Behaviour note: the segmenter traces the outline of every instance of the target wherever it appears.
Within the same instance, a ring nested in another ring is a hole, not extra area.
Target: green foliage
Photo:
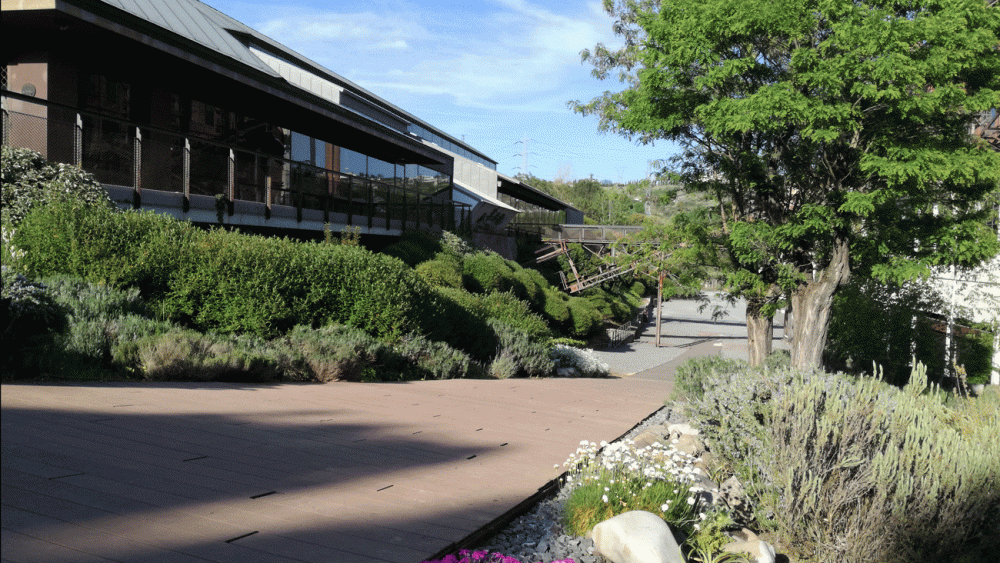
[[[925,311],[941,310],[941,299],[932,289],[918,284],[883,284],[871,279],[859,279],[845,286],[833,300],[831,319],[825,357],[830,367],[856,373],[871,372],[874,365],[886,367],[885,380],[896,385],[906,384],[910,372],[909,365],[915,352],[917,360],[927,366],[930,373],[940,376],[943,372],[943,348],[931,323],[924,315]]]
[[[674,394],[680,400],[697,400],[704,397],[704,381],[709,377],[721,373],[734,373],[748,368],[748,364],[744,361],[726,358],[719,355],[692,358],[677,367],[674,380]]]
[[[409,266],[413,267],[420,263],[431,259],[444,249],[439,239],[432,234],[421,231],[406,231],[398,241],[383,249],[382,253],[399,259]]]
[[[58,335],[66,330],[68,323],[66,310],[56,302],[45,285],[33,282],[4,265],[0,269],[2,273],[2,292],[0,296],[2,339],[2,365],[5,378],[34,376],[38,374],[48,363],[57,347],[55,342]]]
[[[4,224],[16,227],[33,208],[57,201],[72,201],[82,206],[93,206],[112,209],[113,205],[103,187],[89,174],[77,167],[59,163],[50,163],[38,153],[28,149],[11,147],[5,144],[1,147],[0,168],[0,205]]]
[[[430,293],[428,286],[410,269],[397,260],[370,252],[359,247],[294,242],[286,239],[267,238],[217,230],[205,234],[190,248],[185,262],[175,273],[162,309],[170,317],[200,329],[227,332],[246,332],[268,337],[284,333],[299,323],[317,327],[332,323],[343,323],[362,328],[370,334],[385,337],[401,336],[418,324],[418,313]]]
[[[983,412],[963,402],[963,409],[946,407],[933,393],[927,394],[926,370],[919,365],[902,390],[874,378],[859,378],[815,372],[807,374],[781,369],[720,371],[702,380],[703,396],[689,403],[689,415],[704,421],[703,430],[713,452],[722,457],[755,499],[759,528],[775,527],[782,545],[793,547],[803,559],[826,561],[876,560],[889,562],[923,560],[972,560],[987,555],[977,546],[996,532],[995,514],[1000,507],[1000,491],[995,486],[996,475],[1000,474],[1000,446],[992,438],[1000,428],[1000,422],[988,402]]]
[[[281,375],[281,360],[275,349],[264,341],[251,337],[238,338],[214,334],[205,334],[187,329],[174,328],[167,332],[142,338],[136,343],[143,377],[152,380],[185,381],[228,381],[263,382],[275,380]]]
[[[602,319],[599,311],[595,308],[593,304],[583,298],[574,298],[566,303],[569,310],[570,320],[568,331],[571,336],[577,338],[586,338],[600,328]]]
[[[433,259],[420,263],[416,268],[417,274],[432,286],[439,286],[453,288],[462,288],[463,284],[462,271],[463,271],[461,258],[452,254],[444,253],[439,253]]]
[[[27,253],[21,262],[30,274],[42,277],[58,274],[69,274],[93,283],[99,283],[118,288],[138,287],[143,295],[153,298],[166,294],[172,275],[182,264],[191,244],[201,235],[191,224],[149,211],[115,213],[105,207],[85,207],[69,201],[59,201],[34,209],[22,222],[14,238],[15,245]]]
[[[537,341],[532,335],[518,327],[509,325],[499,321],[490,320],[490,325],[496,333],[499,342],[496,356],[488,370],[493,377],[504,379],[518,375],[525,375],[529,377],[537,377],[548,376],[553,372],[555,365],[549,354],[549,346]]]
[[[974,114],[1000,104],[999,7],[981,0],[934,2],[773,1],[675,0],[664,2],[622,0],[604,2],[624,46],[613,50],[600,45],[584,54],[600,79],[614,75],[628,86],[624,91],[606,93],[588,103],[573,102],[576,112],[599,115],[602,127],[645,142],[662,139],[678,142],[684,152],[676,158],[686,185],[712,195],[719,201],[724,247],[738,278],[731,278],[730,289],[750,297],[777,299],[779,295],[813,296],[798,303],[820,311],[852,272],[898,283],[926,274],[934,264],[975,265],[997,254],[1000,244],[988,224],[997,197],[1000,178],[1000,153],[968,134]],[[800,327],[803,335],[793,342],[793,361],[803,367],[819,362],[812,343],[825,336],[825,322]]]
[[[552,334],[547,324],[543,318],[531,312],[528,303],[519,299],[512,293],[507,292],[503,293],[495,292],[477,296],[486,319],[516,328],[525,332],[535,341],[547,340]]]
[[[140,320],[148,315],[145,304],[140,300],[138,288],[122,290],[102,285],[91,284],[79,278],[62,275],[45,278],[41,281],[49,288],[52,297],[68,314],[68,330],[57,339],[62,353],[68,355],[74,363],[88,363],[100,366],[112,364],[117,349],[141,336],[166,331],[170,324],[161,322]]]
[[[679,520],[690,530],[691,510],[685,499],[689,495],[688,488],[672,480],[649,480],[641,475],[603,471],[593,480],[573,490],[565,504],[563,521],[565,530],[571,535],[584,536],[596,525],[608,519],[628,511],[642,510],[663,516],[664,520],[677,526]],[[669,503],[672,509],[666,513],[660,507]]]
[[[465,257],[463,264],[464,283],[467,290],[476,293],[500,292],[513,291],[516,285],[516,280],[513,274],[515,268],[499,255],[491,252],[479,252]]]

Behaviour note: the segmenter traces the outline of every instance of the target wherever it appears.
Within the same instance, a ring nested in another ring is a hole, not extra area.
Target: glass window
[[[319,139],[314,139],[314,158],[313,163],[317,166],[323,168],[327,168],[327,143]]]
[[[358,176],[366,176],[368,172],[367,169],[367,157],[360,153],[345,148],[341,148],[341,168],[340,172],[342,172]]]
[[[311,149],[312,139],[305,135],[293,131],[291,134],[291,141],[290,156],[291,160],[304,163],[312,163]]]
[[[380,180],[386,182],[391,182],[395,175],[394,165],[390,163],[372,157],[368,157],[368,174],[371,178]]]

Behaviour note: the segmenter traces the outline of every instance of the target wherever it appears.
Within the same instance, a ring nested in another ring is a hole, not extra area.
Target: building
[[[513,203],[523,200],[565,216],[572,208],[496,171],[495,160],[359,86],[197,0],[2,0],[3,62],[3,144],[33,148],[52,160],[76,164],[93,173],[120,205],[154,209],[198,223],[231,225],[250,230],[315,231],[356,228],[369,237],[396,237],[407,229],[467,229],[484,242],[500,250],[511,247],[505,229],[519,209],[498,199],[501,192]]]

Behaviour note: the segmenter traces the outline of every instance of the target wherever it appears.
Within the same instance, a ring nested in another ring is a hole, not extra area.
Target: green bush
[[[225,381],[258,382],[272,381],[280,377],[283,360],[279,351],[264,341],[251,337],[238,338],[213,334],[205,334],[185,329],[173,329],[168,332],[143,338],[138,341],[138,354],[141,364],[142,374],[146,379],[177,381]]]
[[[516,281],[513,274],[513,268],[500,255],[489,252],[479,252],[465,257],[463,263],[464,285],[467,290],[474,293],[504,292],[510,291],[515,287]]]
[[[430,285],[460,289],[463,285],[462,274],[462,263],[460,258],[454,255],[445,253],[440,253],[433,259],[420,263],[416,268],[416,273]]]
[[[943,349],[936,332],[922,311],[941,310],[942,304],[934,292],[914,285],[885,285],[871,279],[859,278],[837,292],[831,307],[831,316],[823,364],[832,369],[856,373],[872,372],[873,364],[886,367],[886,381],[900,386],[906,383],[914,353],[918,361],[926,365],[934,377],[940,377],[944,370]]]
[[[27,253],[22,262],[30,274],[43,277],[59,274],[69,274],[93,283],[100,283],[117,288],[137,287],[145,297],[156,298],[168,292],[172,274],[186,261],[192,245],[202,234],[190,224],[151,211],[114,213],[104,207],[84,207],[72,202],[59,201],[37,208],[26,216],[14,238],[15,245]]]
[[[472,360],[469,355],[442,342],[435,342],[418,335],[412,334],[406,336],[398,343],[393,346],[393,351],[407,362],[402,372],[405,379],[449,379],[471,377],[478,377],[482,375],[482,369],[480,365]]]
[[[502,379],[518,375],[524,375],[530,377],[541,377],[549,375],[554,371],[555,365],[549,354],[550,349],[548,345],[541,343],[534,339],[526,332],[520,328],[491,320],[490,325],[496,333],[499,341],[499,346],[490,371],[493,376]]]
[[[720,355],[691,358],[676,368],[674,380],[674,392],[679,400],[696,400],[704,397],[704,383],[707,378],[721,374],[730,374],[745,370],[750,366],[745,361],[726,358]]]
[[[360,247],[295,242],[286,239],[266,238],[216,230],[202,237],[189,259],[173,276],[172,287],[163,308],[173,318],[200,329],[224,332],[247,332],[269,337],[282,334],[299,324],[317,327],[338,323],[356,326],[377,337],[395,338],[418,327],[433,295],[429,287],[414,271],[395,259],[372,253]]]
[[[0,303],[2,334],[2,356],[4,378],[35,376],[47,365],[58,348],[56,338],[68,328],[68,312],[55,301],[45,285],[28,281],[26,277],[15,272],[6,266],[2,266],[2,291],[0,295]]]
[[[399,240],[383,249],[382,253],[399,259],[409,266],[413,267],[432,258],[444,249],[439,238],[432,234],[421,231],[405,231]]]
[[[487,320],[517,328],[525,332],[534,340],[542,340],[551,337],[552,333],[544,319],[540,316],[533,313],[527,303],[517,298],[513,293],[505,292],[495,292],[478,296]]]
[[[803,559],[830,561],[982,560],[981,543],[996,534],[996,514],[1000,507],[1000,494],[995,479],[1000,473],[1000,446],[994,438],[1000,427],[995,411],[985,419],[973,418],[983,431],[965,431],[970,416],[943,405],[934,394],[926,394],[926,371],[921,365],[909,377],[909,383],[901,390],[875,378],[855,378],[818,372],[803,375],[786,369],[739,370],[712,374],[702,379],[703,397],[688,403],[689,416],[704,421],[702,428],[713,452],[723,458],[755,499],[759,528],[774,528],[782,545],[794,548]]]
[[[57,201],[72,201],[83,206],[93,206],[112,209],[113,205],[106,192],[93,176],[77,167],[60,163],[50,163],[38,153],[29,149],[12,147],[2,145],[0,161],[0,205],[4,224],[17,227],[33,208]]]
[[[601,326],[602,320],[600,313],[594,307],[591,303],[584,298],[572,298],[567,303],[570,315],[570,323],[568,330],[570,336],[578,338],[585,338],[590,335]]]
[[[555,327],[565,328],[570,322],[571,318],[568,304],[569,296],[554,289],[546,288],[544,292],[543,309],[544,316]]]
[[[384,355],[386,346],[360,329],[344,325],[332,325],[317,329],[299,325],[288,333],[284,339],[290,351],[290,360],[285,367],[285,377],[292,380],[329,382],[337,380],[352,381],[376,380],[376,363],[380,355]]]

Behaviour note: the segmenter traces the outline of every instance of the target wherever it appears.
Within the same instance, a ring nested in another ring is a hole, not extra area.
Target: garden
[[[76,167],[46,162],[35,152],[3,146],[3,306],[4,378],[134,379],[220,381],[388,381],[474,377],[500,378],[549,376],[565,366],[580,375],[601,376],[609,373],[585,348],[585,341],[601,334],[605,321],[621,320],[634,312],[647,288],[637,280],[622,282],[610,290],[597,288],[582,296],[569,296],[554,287],[543,274],[489,252],[476,251],[455,234],[409,233],[379,254],[358,246],[356,237],[327,235],[322,242],[255,236],[218,228],[205,229],[152,212],[122,211],[112,204],[97,181]]]
[[[628,439],[600,445],[585,441],[568,457],[562,490],[543,507],[554,515],[531,528],[514,523],[510,537],[527,529],[550,529],[543,537],[527,543],[494,538],[483,547],[447,557],[441,563],[567,561],[596,560],[578,542],[595,524],[630,511],[645,510],[666,520],[687,561],[710,563],[754,561],[730,547],[746,531],[776,547],[779,562],[884,562],[941,561],[967,563],[985,561],[1000,548],[1000,444],[994,438],[1000,430],[1000,393],[992,387],[979,397],[963,397],[944,392],[928,380],[926,368],[918,363],[902,388],[886,383],[880,374],[864,377],[818,371],[804,374],[789,368],[787,355],[774,354],[762,368],[719,357],[696,358],[678,368],[676,391],[666,408],[695,425],[709,452],[698,456],[687,453],[677,440],[649,443]],[[744,493],[737,502],[717,485],[736,481]]]

